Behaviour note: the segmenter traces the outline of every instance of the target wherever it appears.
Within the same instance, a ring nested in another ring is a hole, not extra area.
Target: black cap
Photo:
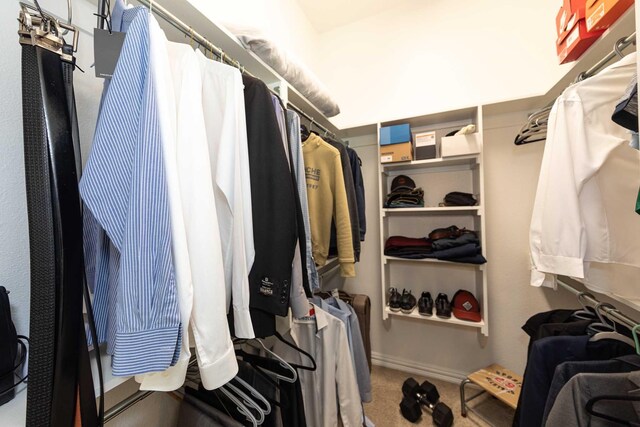
[[[405,175],[399,175],[393,179],[391,186],[391,192],[401,189],[414,190],[416,186],[415,182],[409,177]]]

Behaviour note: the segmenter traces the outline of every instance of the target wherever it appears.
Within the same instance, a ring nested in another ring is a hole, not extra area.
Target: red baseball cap
[[[480,312],[480,305],[478,301],[471,292],[464,290],[458,290],[453,297],[452,302],[452,312],[455,317],[461,320],[476,322],[480,322],[482,319]]]

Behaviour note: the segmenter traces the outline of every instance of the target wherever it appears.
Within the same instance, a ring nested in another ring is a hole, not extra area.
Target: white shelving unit
[[[381,249],[381,283],[383,319],[409,319],[474,329],[488,337],[487,264],[481,265],[451,262],[434,259],[409,259],[387,256],[383,253],[386,239],[394,234],[412,237],[427,236],[432,229],[455,225],[478,231],[484,255],[487,259],[484,208],[484,182],[483,153],[469,155],[383,164],[379,164],[379,173]],[[417,308],[410,314],[391,311],[386,304],[390,287],[411,289],[417,300],[423,291],[430,291],[434,300],[439,292],[447,293],[450,300],[458,289],[470,290],[481,304],[482,322],[470,322],[455,318],[445,319],[435,316],[420,316]],[[380,127],[401,123],[410,123],[412,133],[428,130],[459,128],[470,123],[476,124],[482,143],[482,107],[473,107],[453,111],[433,114],[378,124],[378,138]],[[408,175],[425,191],[425,207],[411,208],[384,208],[383,203],[392,181],[397,175]],[[439,205],[445,195],[453,191],[461,191],[475,194],[480,202],[477,206],[461,207],[443,207]]]

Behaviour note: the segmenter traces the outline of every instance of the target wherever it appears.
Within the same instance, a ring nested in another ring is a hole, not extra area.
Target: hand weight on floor
[[[454,418],[452,410],[445,404],[441,402],[437,402],[434,406],[433,404],[424,405],[431,413],[434,425],[440,427],[452,427]],[[410,397],[404,397],[400,405],[401,412],[404,418],[411,422],[418,422],[422,415],[422,411],[421,404],[416,400]]]
[[[403,394],[405,397],[409,397],[416,400],[420,403],[426,405],[434,405],[439,401],[440,397],[439,393],[435,385],[434,385],[428,381],[424,381],[420,386],[414,378],[409,378],[404,381],[402,388]]]
[[[439,402],[440,396],[436,386],[426,380],[422,384],[418,384],[416,380],[412,378],[408,378],[402,385],[402,389],[404,397],[400,405],[401,412],[404,418],[412,422],[416,422],[421,418],[422,412],[421,405],[426,407],[431,413],[433,419],[434,425],[441,427],[450,427],[453,423],[453,412],[446,404]]]

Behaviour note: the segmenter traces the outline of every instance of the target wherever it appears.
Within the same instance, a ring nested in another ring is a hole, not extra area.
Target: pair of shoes
[[[419,314],[423,316],[432,316],[433,312],[434,302],[430,293],[431,292],[422,292],[421,296],[418,301],[418,306]]]
[[[430,292],[423,292],[418,302],[419,314],[425,316],[432,316],[434,305],[436,310],[436,316],[442,318],[451,318],[451,305],[446,294],[441,293],[436,297],[435,304]]]
[[[396,312],[400,310],[401,297],[397,289],[393,287],[389,289],[388,305],[391,311]]]
[[[436,312],[436,316],[442,318],[447,319],[451,318],[451,313],[452,311],[451,304],[448,299],[448,296],[444,293],[439,293],[439,294],[435,301]]]
[[[410,314],[414,309],[417,303],[416,298],[412,295],[411,290],[408,291],[404,288],[401,295],[396,288],[390,288],[389,303],[390,310],[394,312],[402,311],[405,314]]]

